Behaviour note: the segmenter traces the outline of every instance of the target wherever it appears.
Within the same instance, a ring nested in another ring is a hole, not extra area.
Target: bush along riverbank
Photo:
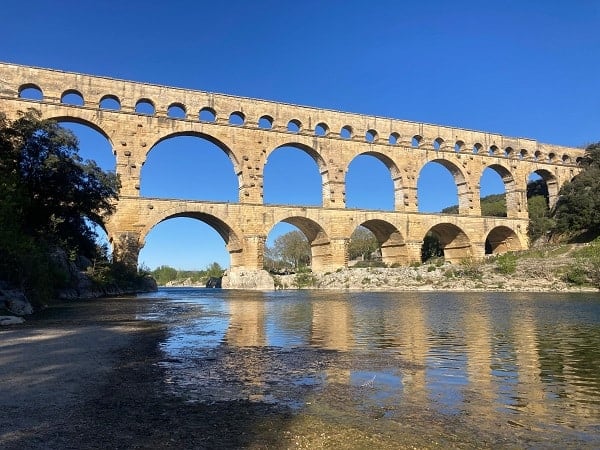
[[[110,263],[104,260],[93,262],[84,257],[78,257],[71,260],[63,250],[55,250],[50,256],[51,265],[49,269],[48,284],[40,294],[35,288],[19,287],[4,280],[0,280],[0,326],[24,322],[24,317],[46,307],[46,303],[56,299],[63,300],[70,300],[127,295],[146,292],[153,292],[157,290],[157,283],[149,274],[132,270],[117,263]]]
[[[481,261],[466,260],[459,264],[449,264],[440,259],[434,259],[422,264],[416,264],[409,267],[381,267],[382,263],[373,263],[371,267],[356,267],[321,273],[305,270],[289,275],[273,275],[277,289],[336,289],[359,290],[407,290],[488,291],[510,291],[569,292],[586,291],[597,292],[600,287],[600,239],[587,244],[575,244],[548,245],[541,248],[489,257]]]

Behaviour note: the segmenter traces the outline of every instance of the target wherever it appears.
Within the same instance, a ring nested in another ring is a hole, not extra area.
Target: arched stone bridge
[[[439,235],[447,259],[454,262],[466,257],[484,257],[486,244],[496,253],[526,248],[528,219],[526,188],[529,175],[536,172],[547,182],[551,204],[555,202],[560,186],[579,172],[577,161],[583,155],[580,149],[543,144],[531,139],[513,138],[491,133],[342,112],[60,71],[0,63],[0,108],[11,118],[30,107],[41,110],[43,117],[84,123],[102,133],[112,145],[122,186],[115,213],[103,224],[112,243],[115,257],[135,265],[147,234],[156,224],[173,217],[192,217],[210,224],[223,238],[231,256],[231,269],[262,269],[265,240],[272,227],[281,221],[296,225],[311,241],[313,270],[331,270],[347,265],[349,236],[360,224],[371,230],[382,245],[384,262],[404,264],[420,260],[421,245],[427,232],[434,231]],[[150,151],[164,139],[183,135],[198,136],[209,140],[223,150],[232,161],[239,183],[239,203],[211,202],[140,197],[140,172]],[[269,154],[282,146],[295,146],[310,155],[319,167],[322,179],[322,207],[277,206],[263,204],[263,171]],[[376,157],[388,167],[394,187],[395,211],[387,212],[345,208],[345,177],[352,159],[365,154]],[[417,181],[421,168],[433,160],[452,172],[458,190],[459,215],[418,213]],[[492,168],[502,177],[506,190],[507,218],[481,217],[480,180],[485,168]]]

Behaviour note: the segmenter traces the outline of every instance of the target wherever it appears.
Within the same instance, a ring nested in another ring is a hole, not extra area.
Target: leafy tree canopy
[[[59,247],[71,254],[93,257],[97,254],[96,237],[87,220],[102,223],[101,217],[113,211],[112,201],[117,198],[118,180],[114,173],[104,173],[94,162],[82,160],[78,153],[78,141],[71,132],[60,127],[56,122],[42,119],[39,112],[30,109],[12,123],[0,112],[0,277],[10,281],[24,283],[25,279],[39,278],[40,274],[49,272],[46,252]]]
[[[600,142],[587,146],[584,156],[581,161],[582,171],[571,182],[564,184],[559,193],[559,198],[553,212],[553,217],[556,224],[555,230],[560,234],[575,235],[584,233],[594,236],[600,235]]]
[[[273,248],[268,251],[268,253],[272,259],[281,261],[290,266],[296,268],[302,267],[310,264],[310,254],[311,256],[310,246],[306,237],[303,233],[297,230],[295,230],[284,234],[275,239]]]
[[[352,260],[362,257],[364,259],[370,259],[370,255],[379,248],[379,244],[373,233],[365,227],[360,226],[351,234],[349,245],[349,258]]]

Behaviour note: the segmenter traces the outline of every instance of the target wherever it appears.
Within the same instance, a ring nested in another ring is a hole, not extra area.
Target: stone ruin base
[[[274,280],[268,272],[264,270],[232,269],[229,269],[223,276],[222,281],[222,288],[229,289],[267,290],[275,290]]]

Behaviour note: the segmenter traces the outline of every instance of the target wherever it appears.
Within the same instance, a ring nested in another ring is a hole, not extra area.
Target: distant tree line
[[[163,286],[172,281],[183,281],[189,279],[191,282],[204,284],[212,277],[218,278],[223,276],[224,270],[217,262],[213,262],[203,270],[179,270],[167,265],[162,265],[150,272],[150,273],[159,285]]]

